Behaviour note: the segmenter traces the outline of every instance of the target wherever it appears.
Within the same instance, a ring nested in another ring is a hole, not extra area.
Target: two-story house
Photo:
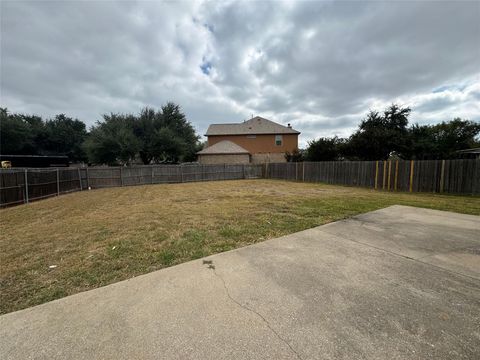
[[[300,133],[292,128],[290,125],[284,126],[267,119],[258,116],[242,123],[216,124],[210,125],[205,135],[208,139],[208,147],[197,153],[199,162],[206,164],[237,163],[247,163],[286,162],[285,153],[293,151],[298,148],[298,137]]]

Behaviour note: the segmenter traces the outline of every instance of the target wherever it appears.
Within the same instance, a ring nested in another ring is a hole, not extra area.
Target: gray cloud
[[[47,116],[62,112],[78,117],[91,125],[106,112],[137,112],[144,105],[157,107],[169,100],[180,103],[200,134],[212,122],[240,121],[255,113],[286,123],[290,122],[302,132],[303,144],[311,137],[349,134],[370,108],[384,106],[394,101],[414,107],[412,122],[439,122],[457,116],[480,120],[479,95],[480,21],[480,2],[355,2],[167,2],[20,2],[1,1],[1,105],[18,112],[32,112]]]

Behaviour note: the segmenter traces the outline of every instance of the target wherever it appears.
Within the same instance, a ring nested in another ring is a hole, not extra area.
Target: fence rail
[[[309,182],[321,182],[331,184],[358,186],[390,191],[431,192],[461,194],[480,194],[480,160],[472,159],[462,159],[458,160],[419,160],[365,161],[341,161],[319,162],[287,163],[265,164],[265,178],[302,181]]]
[[[70,192],[91,189],[110,187],[168,183],[181,183],[188,182],[261,178],[263,169],[262,165],[220,165],[190,165],[186,166],[178,165],[143,166],[133,167],[84,168],[32,169],[0,169],[0,207],[26,203]]]
[[[403,160],[383,161],[347,161],[288,163],[276,163],[260,165],[168,165],[127,167],[89,168],[29,169],[0,169],[0,207],[15,205],[75,191],[98,188],[152,184],[260,178],[278,179],[366,187],[388,191],[430,192],[464,194],[480,194],[480,160],[464,159],[460,160],[437,160],[407,161]]]

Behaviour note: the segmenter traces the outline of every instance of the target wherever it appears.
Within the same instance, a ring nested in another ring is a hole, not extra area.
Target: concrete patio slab
[[[354,241],[407,257],[429,263],[478,278],[480,273],[480,258],[478,257],[480,249],[480,218],[476,216],[417,208],[412,211],[410,207],[398,206],[392,206],[388,208],[360,215],[347,220],[333,223],[322,226],[322,231]]]
[[[400,206],[388,208],[225,253],[173,267],[0,317],[0,359],[342,359],[474,359],[480,357],[480,217]]]

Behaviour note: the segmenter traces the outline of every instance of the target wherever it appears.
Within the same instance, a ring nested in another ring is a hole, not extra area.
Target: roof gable
[[[232,142],[227,140],[223,140],[196,153],[200,155],[213,154],[249,154],[249,152],[245,149],[238,145]]]
[[[290,127],[284,126],[267,119],[257,116],[242,123],[214,124],[210,125],[205,136],[220,135],[237,135],[260,134],[299,134],[301,133]]]

